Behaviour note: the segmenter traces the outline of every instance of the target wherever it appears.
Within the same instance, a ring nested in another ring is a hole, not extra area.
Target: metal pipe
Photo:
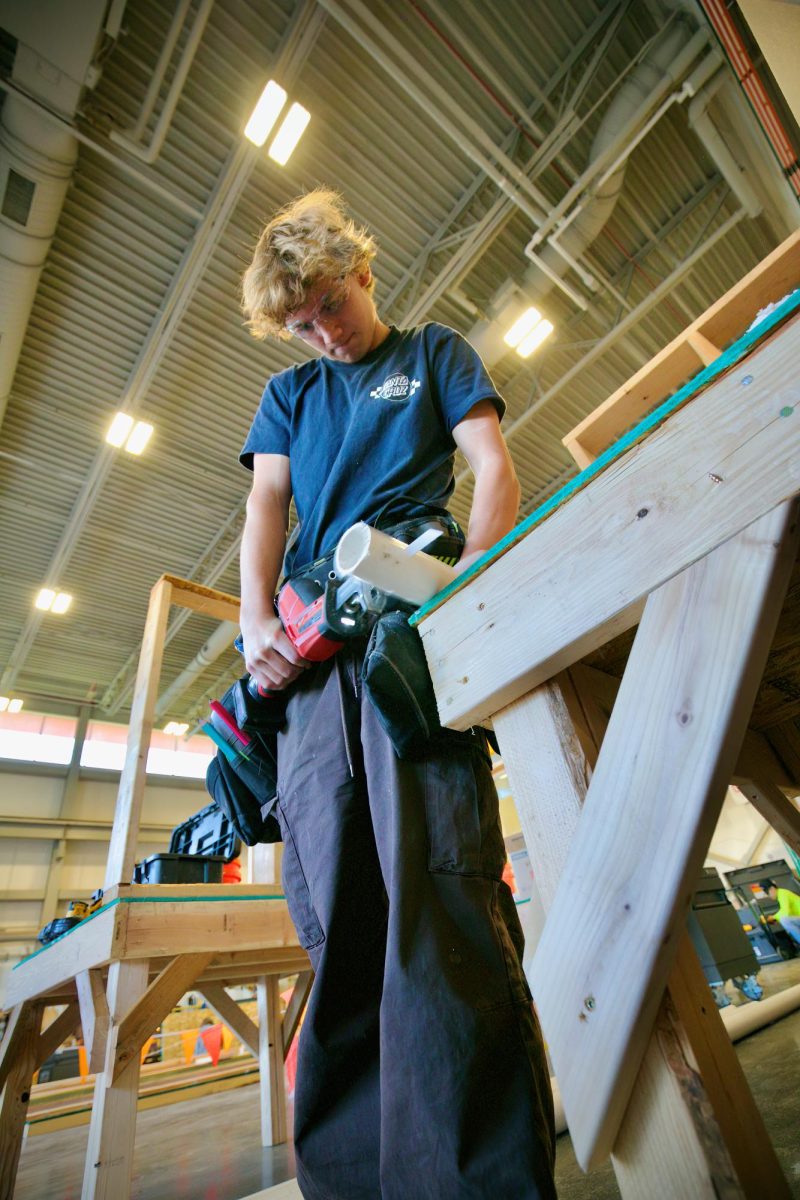
[[[553,399],[579,374],[594,362],[622,337],[672,289],[706,252],[727,234],[747,214],[743,208],[732,215],[719,227],[616,326],[593,346],[581,359],[565,372],[557,382],[542,395],[503,432],[507,442],[535,416],[538,411]],[[455,483],[457,487],[470,478],[471,472],[469,468],[465,468],[457,475]]]
[[[140,141],[159,94],[168,67],[191,5],[191,0],[179,0],[179,4],[174,15],[148,88],[137,120],[127,132],[133,141]]]
[[[476,163],[517,206],[536,224],[542,221],[546,204],[535,207],[533,203],[515,189],[510,180],[444,114],[433,109],[430,100],[410,79],[406,73],[411,60],[407,57],[401,70],[363,30],[360,24],[344,10],[337,0],[317,0],[320,4],[387,73],[400,86],[428,113],[434,118],[437,124],[472,161]],[[503,153],[492,143],[493,148],[499,154]]]
[[[716,127],[708,112],[708,106],[719,89],[726,81],[726,73],[721,70],[715,74],[707,85],[695,95],[688,107],[687,114],[689,123],[700,139],[731,190],[751,218],[758,216],[762,209],[761,202]]]
[[[143,172],[133,164],[109,150],[99,142],[83,132],[73,124],[44,106],[17,86],[5,78],[0,77],[0,88],[19,99],[23,103],[94,151],[178,211],[188,216],[197,223],[202,219],[203,213],[201,209],[196,208]]]
[[[145,147],[124,132],[112,130],[109,136],[112,141],[122,146],[130,153],[147,163],[154,162],[162,148],[185,82],[214,4],[214,0],[201,0],[192,28],[149,144]]]
[[[194,681],[201,674],[219,658],[225,651],[230,649],[239,631],[238,624],[226,621],[222,623],[207,640],[195,657],[158,698],[155,709],[155,717],[160,720],[169,709]]]

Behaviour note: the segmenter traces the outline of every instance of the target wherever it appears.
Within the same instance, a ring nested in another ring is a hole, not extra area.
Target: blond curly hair
[[[336,282],[342,281],[350,274],[368,269],[377,249],[373,236],[347,216],[341,194],[328,188],[320,187],[295,199],[276,214],[261,233],[250,265],[245,272],[242,281],[242,308],[247,319],[245,323],[255,337],[263,339],[270,335],[284,339],[291,336],[284,327],[287,317],[302,306],[309,292],[322,280]],[[371,292],[375,281],[371,279],[366,289]]]

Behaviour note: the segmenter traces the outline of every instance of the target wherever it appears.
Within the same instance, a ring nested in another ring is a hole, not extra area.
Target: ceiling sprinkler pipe
[[[456,575],[454,570],[431,555],[421,552],[409,554],[409,547],[404,543],[360,521],[346,531],[339,540],[334,559],[334,569],[340,577],[352,577],[417,606],[424,603],[450,583]]]
[[[110,134],[110,139],[144,162],[153,163],[160,153],[180,98],[186,78],[193,61],[215,0],[201,0],[194,22],[150,142],[148,146],[143,146],[131,136],[113,129]]]

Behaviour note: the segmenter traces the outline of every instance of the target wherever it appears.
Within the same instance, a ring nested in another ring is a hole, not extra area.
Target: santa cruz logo
[[[420,385],[420,379],[409,380],[405,374],[394,374],[385,380],[380,387],[373,389],[369,397],[395,401],[407,399],[413,396]]]

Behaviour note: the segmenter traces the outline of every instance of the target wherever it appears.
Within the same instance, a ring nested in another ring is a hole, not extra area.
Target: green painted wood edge
[[[83,927],[97,917],[119,904],[152,903],[171,903],[220,902],[232,900],[237,902],[269,900],[285,900],[284,894],[272,894],[270,895],[260,895],[238,896],[233,895],[193,897],[118,897],[104,905],[81,921],[75,926],[24,958],[14,965],[13,970],[42,954],[62,940]]]
[[[568,482],[454,580],[411,615],[408,621],[413,626],[417,626],[435,609],[477,575],[488,565],[523,537],[608,466],[661,423],[700,390],[747,355],[760,340],[800,308],[800,287],[783,300],[774,311],[738,339],[716,360],[701,371],[608,448],[590,465]]]

